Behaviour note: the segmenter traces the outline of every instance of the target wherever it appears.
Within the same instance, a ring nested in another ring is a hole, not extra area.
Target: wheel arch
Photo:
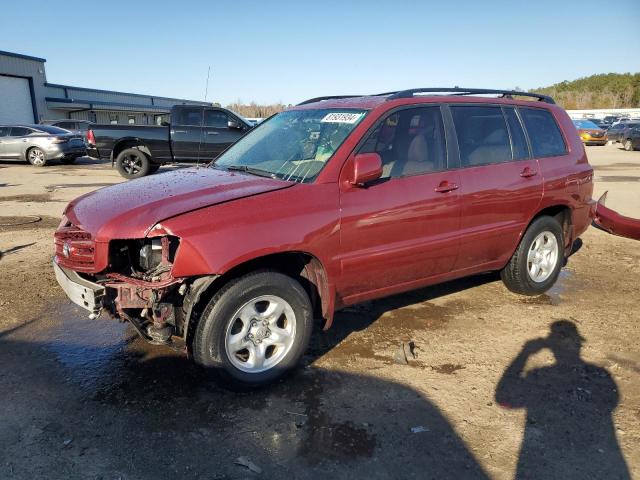
[[[299,281],[308,293],[313,306],[313,315],[315,319],[322,319],[324,323],[323,328],[328,329],[332,322],[335,299],[335,293],[328,279],[327,272],[324,266],[317,257],[307,252],[299,251],[289,251],[269,254],[251,259],[235,265],[222,274],[200,277],[192,282],[191,287],[185,295],[183,310],[182,335],[190,346],[198,319],[208,303],[218,290],[229,281],[251,272],[261,270],[274,270],[285,274]]]
[[[136,148],[148,156],[152,159],[153,157],[151,151],[149,147],[145,142],[138,138],[134,137],[127,137],[118,140],[114,145],[111,156],[112,163],[114,163],[118,155],[124,150],[130,148]]]
[[[530,221],[522,231],[519,237],[519,243],[525,233],[534,221],[543,216],[549,216],[555,218],[560,224],[562,228],[565,241],[564,249],[566,256],[570,250],[574,240],[573,235],[573,227],[572,210],[569,205],[560,203],[555,204],[546,206],[542,208],[532,217]]]

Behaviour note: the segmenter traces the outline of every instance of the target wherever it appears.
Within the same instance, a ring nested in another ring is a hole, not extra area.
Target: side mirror
[[[375,153],[366,153],[362,154],[356,154],[353,163],[353,172],[350,184],[355,186],[362,187],[369,183],[378,179],[382,176],[383,171],[381,158],[379,154]]]
[[[170,123],[166,121],[162,121],[161,124],[161,126],[165,127],[169,127],[170,125]]]
[[[234,120],[229,120],[228,123],[228,128],[233,129],[241,129],[244,127],[238,121]]]

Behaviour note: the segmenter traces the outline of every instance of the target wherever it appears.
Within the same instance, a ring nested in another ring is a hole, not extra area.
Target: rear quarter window
[[[547,110],[535,108],[518,108],[523,119],[529,138],[534,157],[543,157],[565,155],[567,150],[561,131],[552,114]]]

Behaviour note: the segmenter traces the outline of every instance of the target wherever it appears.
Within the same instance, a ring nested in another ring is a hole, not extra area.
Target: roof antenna
[[[198,144],[198,152],[197,157],[196,168],[199,168],[201,149],[202,143],[206,138],[203,131],[204,125],[204,113],[205,115],[204,105],[203,105],[201,117],[200,136]],[[204,102],[206,105],[207,94],[208,96],[208,90],[210,75],[210,66],[208,66],[207,76],[205,88]]]

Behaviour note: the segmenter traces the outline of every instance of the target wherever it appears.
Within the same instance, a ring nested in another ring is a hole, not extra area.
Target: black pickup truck
[[[97,158],[110,159],[122,176],[129,179],[141,177],[156,172],[162,164],[173,162],[207,162],[215,158],[230,145],[234,143],[253,126],[239,115],[223,108],[203,106],[183,105],[176,105],[171,110],[170,122],[161,126],[139,125],[93,125],[87,133],[87,139],[90,145],[89,154]]]

